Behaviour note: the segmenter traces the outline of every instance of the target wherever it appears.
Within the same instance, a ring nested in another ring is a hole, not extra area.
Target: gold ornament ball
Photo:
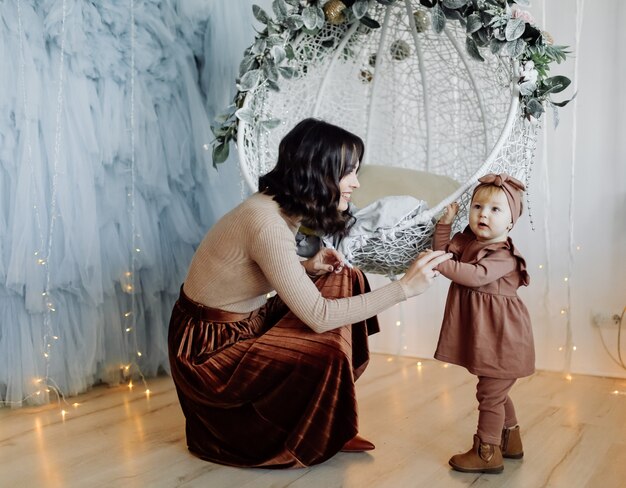
[[[346,20],[345,16],[342,12],[346,9],[346,5],[340,0],[331,0],[325,4],[323,8],[327,21],[333,24],[337,25],[342,23]]]
[[[413,14],[417,32],[422,33],[426,31],[430,27],[430,23],[428,15],[425,11],[421,10],[416,10]]]
[[[390,49],[390,53],[393,59],[400,61],[404,60],[411,55],[411,49],[409,45],[406,41],[402,40],[396,40],[391,44]]]
[[[361,69],[359,76],[359,79],[364,83],[369,83],[371,82],[373,78],[373,74],[367,69]]]

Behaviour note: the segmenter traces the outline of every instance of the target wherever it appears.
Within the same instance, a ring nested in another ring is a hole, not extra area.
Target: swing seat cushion
[[[369,164],[363,166],[358,175],[360,187],[353,192],[352,203],[358,208],[363,208],[377,200],[389,196],[397,196],[408,195],[427,202],[429,208],[434,207],[460,187],[458,182],[449,177],[429,172],[395,167]]]

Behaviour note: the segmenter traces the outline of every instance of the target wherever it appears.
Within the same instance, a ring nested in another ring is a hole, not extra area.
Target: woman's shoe
[[[356,436],[347,442],[346,442],[340,452],[360,452],[369,451],[375,449],[374,444],[366,439],[357,434]]]

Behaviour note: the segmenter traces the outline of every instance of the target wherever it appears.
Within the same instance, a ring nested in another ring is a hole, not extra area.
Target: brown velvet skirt
[[[357,407],[354,382],[364,371],[369,359],[367,335],[379,331],[376,317],[320,334],[316,333],[293,314],[276,295],[266,305],[251,314],[235,314],[202,306],[186,297],[181,288],[181,294],[173,309],[169,329],[169,355],[172,375],[186,422],[186,436],[189,450],[200,458],[221,464],[243,467],[290,468],[309,466],[323,462],[338,452],[358,431]],[[316,285],[325,298],[340,298],[367,292],[370,288],[364,275],[359,270],[347,268],[340,274],[331,273],[317,279]]]

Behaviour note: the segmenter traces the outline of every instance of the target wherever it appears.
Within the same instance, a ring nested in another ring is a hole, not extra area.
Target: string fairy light
[[[57,194],[61,140],[61,120],[64,99],[63,82],[66,30],[66,0],[62,0],[59,66],[59,78],[56,102],[57,102],[52,172],[50,194],[50,209],[46,240],[44,236],[41,215],[37,203],[32,205],[39,237],[39,248],[34,253],[36,264],[44,267],[44,290],[41,295],[43,302],[42,318],[43,326],[43,352],[45,376],[41,378],[34,378],[34,384],[39,388],[29,395],[23,395],[19,401],[0,401],[1,405],[16,404],[21,405],[32,398],[37,398],[45,394],[42,403],[50,400],[48,393],[54,392],[59,403],[63,401],[67,403],[63,394],[57,383],[50,376],[50,358],[53,341],[59,340],[59,336],[53,332],[51,313],[57,312],[50,293],[51,284],[50,259],[52,252],[54,231],[57,215]],[[21,96],[24,120],[24,131],[26,151],[26,162],[31,183],[31,195],[36,203],[38,194],[33,164],[28,100],[26,94],[26,58],[24,52],[24,33],[22,19],[23,18],[21,0],[17,0],[18,32],[19,43]],[[41,253],[45,246],[46,251],[42,258]]]
[[[135,108],[136,82],[136,37],[135,14],[135,0],[129,0],[130,20],[130,127],[130,188],[128,192],[131,233],[130,260],[130,270],[124,273],[124,284],[122,288],[129,296],[131,310],[123,313],[123,317],[126,321],[125,331],[131,343],[128,347],[135,352],[130,354],[138,359],[144,355],[139,349],[137,337],[137,302],[136,298],[137,292],[137,259],[142,250],[138,242],[140,236],[137,230],[136,203],[136,142],[135,138],[136,118]],[[137,374],[148,392],[147,382],[137,362],[132,360],[126,365],[121,365],[120,370],[123,380],[128,377]],[[132,391],[133,385],[131,377],[127,386]]]
[[[571,150],[570,182],[569,221],[568,246],[568,275],[564,277],[564,281],[567,285],[567,296],[568,310],[571,310],[572,296],[572,284],[570,278],[575,258],[574,254],[574,219],[575,181],[575,173],[577,157],[576,150],[576,144],[574,143]],[[571,380],[571,374],[570,376],[573,346],[573,339],[571,319],[571,312],[566,315],[567,322],[566,327],[565,358],[565,369]],[[582,29],[584,5],[584,0],[576,0],[576,7],[575,52],[580,52],[580,41]],[[578,107],[577,100],[573,99],[573,105],[572,140],[577,141],[577,133]],[[575,93],[578,78],[579,66],[579,56],[574,56],[574,73],[573,80]]]

